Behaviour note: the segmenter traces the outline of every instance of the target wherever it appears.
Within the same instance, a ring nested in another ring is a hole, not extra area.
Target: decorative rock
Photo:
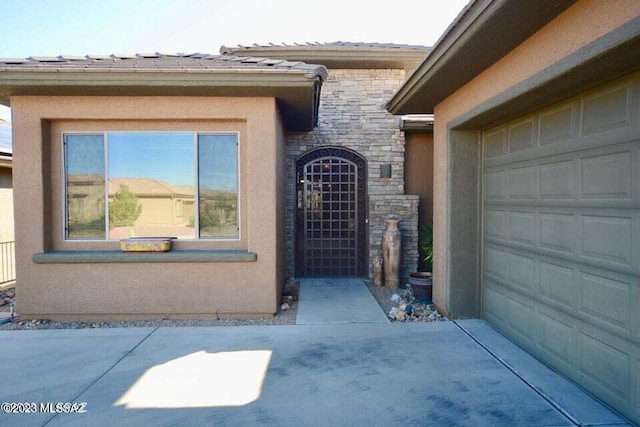
[[[417,303],[410,288],[408,289],[392,295],[390,299],[393,303],[393,307],[389,311],[388,316],[392,321],[413,322],[428,322],[446,320],[435,308],[432,304]]]
[[[285,304],[285,303],[289,305],[290,307],[293,303],[293,296],[289,295],[283,295],[282,299],[282,303]]]
[[[290,309],[291,308],[289,304],[287,303],[283,303],[280,308],[281,308],[282,311],[286,311]]]
[[[293,297],[293,301],[297,301],[299,293],[299,289],[298,284],[295,279],[296,278],[289,278],[286,283],[283,289],[283,295],[285,296],[289,296]]]
[[[411,316],[413,312],[413,308],[412,305],[408,304],[410,305],[406,305],[406,311],[409,316]]]

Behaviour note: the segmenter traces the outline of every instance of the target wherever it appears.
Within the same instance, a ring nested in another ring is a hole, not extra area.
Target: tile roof
[[[248,46],[239,45],[234,47],[221,46],[220,53],[225,54],[238,53],[244,50],[258,51],[261,50],[272,50],[276,49],[281,50],[333,50],[337,49],[352,50],[378,50],[391,51],[395,50],[414,51],[429,51],[431,48],[427,46],[418,45],[383,43],[351,42],[335,41],[337,42],[319,43],[321,42],[298,43],[288,44],[284,43],[278,44],[270,43],[266,45],[255,44]]]
[[[151,178],[115,178],[109,180],[109,195],[113,196],[122,185],[126,185],[132,193],[138,196],[148,196],[152,195],[159,196],[163,196],[180,195],[188,197],[193,197],[195,193],[194,186],[175,185],[169,184],[159,180]]]
[[[293,62],[280,59],[259,58],[248,56],[222,55],[215,55],[196,53],[187,54],[144,53],[132,55],[97,55],[75,56],[55,56],[20,58],[0,58],[0,71],[59,71],[80,72],[84,71],[133,72],[211,72],[219,71],[248,72],[285,72],[300,73],[312,77],[321,76],[326,79],[326,70],[321,66],[297,61]]]
[[[220,53],[224,55],[245,55],[266,56],[270,58],[288,59],[308,63],[320,64],[330,69],[344,68],[349,69],[390,69],[399,68],[412,71],[431,51],[431,47],[417,45],[382,43],[347,42],[337,41],[328,43],[322,43],[316,42],[312,43],[278,44],[258,45],[229,47],[221,46]]]
[[[257,56],[215,55],[199,53],[181,53],[171,54],[156,52],[131,55],[52,56],[23,58],[0,58],[0,104],[8,106],[11,96],[112,96],[116,95],[147,96],[269,97],[277,98],[285,129],[293,131],[311,130],[317,123],[320,85],[328,78],[327,68],[320,64],[285,58],[266,58],[262,55]]]

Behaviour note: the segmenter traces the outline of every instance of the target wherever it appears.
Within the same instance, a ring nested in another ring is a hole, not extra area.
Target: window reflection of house
[[[193,148],[193,134],[189,132],[110,132],[107,145],[104,133],[72,133],[64,135],[65,169],[69,178],[67,182],[67,238],[82,240],[114,240],[135,236],[170,236],[181,239],[235,238],[239,235],[237,178],[238,174],[238,152],[237,133],[198,134],[198,146]],[[195,181],[199,184],[200,200],[196,200]],[[166,182],[163,178],[167,171],[171,171]]]
[[[0,243],[10,241],[14,241],[13,191],[13,161],[12,138],[11,127],[10,123],[0,119]]]
[[[68,176],[67,181],[68,203],[68,215],[70,224],[83,223],[87,223],[102,219],[104,215],[104,177],[97,175],[85,175],[76,174]]]
[[[237,192],[228,190],[216,190],[204,188],[200,191],[200,231],[201,235],[205,236],[209,235],[214,236],[227,236],[231,237],[236,235],[238,231],[238,215]]]
[[[193,220],[194,212],[194,190],[193,186],[173,185],[151,178],[116,178],[109,180],[109,198],[111,202],[121,185],[126,185],[137,198],[142,208],[142,211],[134,225],[160,224],[181,225],[188,225]]]

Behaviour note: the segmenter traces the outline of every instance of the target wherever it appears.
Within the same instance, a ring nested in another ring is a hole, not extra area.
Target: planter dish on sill
[[[171,248],[172,237],[138,237],[136,238],[128,238],[120,240],[120,247],[122,252],[168,252]]]

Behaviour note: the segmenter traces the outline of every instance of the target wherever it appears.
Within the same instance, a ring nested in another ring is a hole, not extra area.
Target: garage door
[[[483,182],[482,305],[484,318],[520,345],[559,370],[635,421],[640,420],[640,148],[640,74],[635,74],[569,100],[483,132]]]

